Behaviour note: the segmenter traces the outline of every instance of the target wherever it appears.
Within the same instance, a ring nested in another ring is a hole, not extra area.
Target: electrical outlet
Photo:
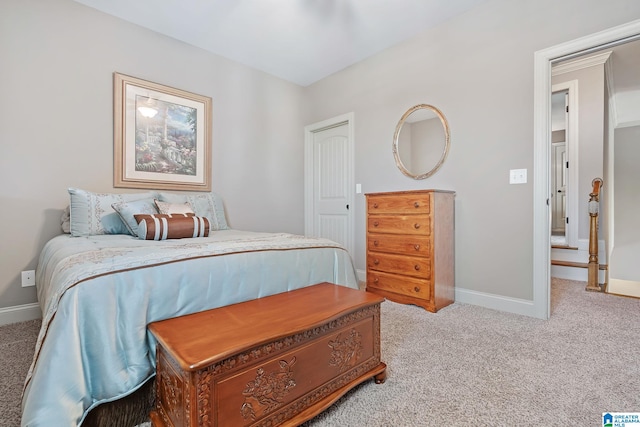
[[[24,287],[35,286],[35,272],[34,270],[30,270],[28,271],[22,271],[22,287]]]

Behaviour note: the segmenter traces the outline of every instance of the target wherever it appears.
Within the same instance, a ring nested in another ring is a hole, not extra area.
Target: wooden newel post
[[[589,247],[588,280],[586,290],[591,291],[597,291],[601,293],[602,289],[599,284],[598,242],[598,225],[599,203],[599,193],[603,182],[601,178],[595,178],[592,182],[593,190],[590,194],[589,207],[590,224]]]

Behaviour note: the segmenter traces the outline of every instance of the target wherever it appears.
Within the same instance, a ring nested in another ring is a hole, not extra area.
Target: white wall
[[[616,246],[637,245],[640,241],[640,231],[638,209],[640,202],[640,170],[638,163],[640,156],[640,126],[635,126],[615,129],[614,156],[614,180],[615,184],[614,199],[615,211],[614,215],[615,227],[615,234],[614,238]],[[636,264],[629,267],[637,268]]]
[[[638,227],[638,209],[640,202],[640,187],[638,183],[640,179],[640,170],[637,165],[640,157],[640,126],[632,126],[614,129],[614,193],[613,197],[614,205],[614,244],[609,265],[609,282],[608,291],[617,294],[640,297],[640,271],[637,266],[640,253],[640,227]]]
[[[40,250],[48,239],[61,232],[59,218],[68,201],[67,187],[75,186],[94,191],[121,192],[127,190],[113,189],[112,75],[115,71],[211,97],[213,101],[213,136],[212,165],[213,189],[224,197],[229,223],[239,229],[303,233],[304,227],[303,204],[303,123],[300,113],[303,106],[300,87],[102,13],[70,0],[3,0],[0,4],[0,140],[2,150],[0,157],[0,236],[0,308],[36,302],[35,288],[21,288],[20,271],[35,268]]]
[[[456,285],[462,293],[492,295],[501,300],[531,300],[533,296],[533,199],[533,53],[640,17],[640,2],[617,0],[610,2],[571,0],[492,0],[413,39],[359,63],[309,87],[306,95],[314,107],[306,122],[311,123],[352,110],[355,115],[355,181],[362,184],[363,193],[428,188],[456,190]],[[396,123],[405,110],[418,103],[432,104],[442,110],[451,127],[451,152],[440,171],[424,181],[414,181],[401,174],[395,166],[390,148]],[[363,196],[356,199],[356,264],[359,269],[365,269],[365,207]],[[509,169],[529,169],[529,183],[522,185],[508,185]]]

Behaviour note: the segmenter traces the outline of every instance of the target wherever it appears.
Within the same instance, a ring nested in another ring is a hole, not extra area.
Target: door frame
[[[347,164],[348,170],[346,174],[348,193],[348,203],[350,207],[348,211],[347,225],[349,234],[348,243],[346,248],[350,255],[354,257],[355,244],[354,221],[354,184],[355,180],[354,167],[354,113],[350,112],[312,124],[305,126],[304,130],[305,140],[304,153],[305,157],[304,164],[304,202],[305,236],[312,236],[316,219],[313,211],[314,195],[313,176],[314,168],[314,152],[313,145],[315,133],[330,128],[347,124],[348,144],[348,157]]]
[[[548,320],[550,313],[550,254],[551,214],[549,202],[550,190],[550,163],[551,107],[550,103],[551,89],[551,64],[561,58],[566,59],[573,55],[578,56],[595,49],[599,50],[608,44],[617,44],[634,37],[640,35],[640,19],[535,52],[534,57],[534,153],[533,248],[533,300],[531,310],[532,316]]]

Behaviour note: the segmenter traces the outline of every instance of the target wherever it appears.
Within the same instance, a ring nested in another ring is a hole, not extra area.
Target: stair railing
[[[601,292],[603,290],[599,283],[598,243],[598,226],[599,204],[599,197],[601,188],[603,184],[603,180],[600,178],[595,178],[592,182],[593,189],[590,194],[589,207],[590,224],[589,245],[588,279],[586,290],[589,291],[596,291]]]

